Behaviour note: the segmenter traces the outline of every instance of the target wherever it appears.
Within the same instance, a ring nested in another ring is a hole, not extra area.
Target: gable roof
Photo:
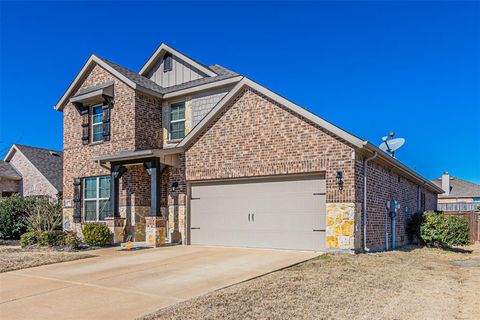
[[[55,110],[62,111],[69,99],[96,64],[100,66],[118,78],[132,88],[138,90],[145,92],[154,96],[162,98],[163,95],[208,84],[214,86],[218,86],[241,80],[238,74],[217,64],[207,68],[213,73],[214,76],[202,78],[166,88],[162,87],[153,81],[138,73],[98,56],[92,54],[60,99],[54,107]],[[233,81],[225,81],[228,79]]]
[[[60,151],[16,144],[14,144],[7,154],[4,160],[5,162],[9,162],[15,152],[19,152],[24,155],[27,160],[36,168],[57,191],[62,191],[63,187],[63,153]]]
[[[13,167],[10,163],[0,160],[0,178],[2,178],[10,180],[21,180],[21,176]]]
[[[405,175],[416,181],[435,193],[443,193],[443,190],[424,177],[409,168],[398,160],[390,156],[368,141],[360,138],[323,119],[304,108],[292,102],[259,84],[245,77],[243,77],[228,94],[223,97],[215,106],[189,133],[184,139],[177,144],[177,148],[185,149],[208,125],[214,121],[217,115],[245,88],[249,87],[291,110],[295,113],[316,124],[349,143],[356,148],[367,150],[371,153],[377,154],[379,158],[396,168]]]
[[[79,86],[84,79],[96,64],[100,66],[118,78],[133,89],[137,89],[151,94],[155,96],[161,97],[161,87],[151,80],[136,73],[135,72],[109,61],[92,54],[60,99],[54,107],[55,110],[61,111],[68,102],[68,99]]]
[[[161,57],[167,52],[177,57],[191,65],[208,76],[211,77],[217,76],[218,74],[210,68],[187,56],[168,45],[162,42],[157,49],[144,65],[139,72],[140,75],[145,76],[155,64],[158,60]]]
[[[440,197],[445,198],[458,198],[456,197],[465,198],[476,197],[480,198],[480,185],[456,177],[450,176],[450,195],[440,195]],[[433,183],[441,188],[442,186],[442,177],[432,180]]]

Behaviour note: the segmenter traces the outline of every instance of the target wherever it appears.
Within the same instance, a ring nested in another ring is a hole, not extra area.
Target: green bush
[[[53,246],[62,245],[63,243],[63,239],[62,234],[61,232],[53,231],[45,231],[41,232],[38,238],[38,243],[42,246]]]
[[[38,236],[37,232],[33,231],[29,231],[21,235],[20,240],[20,246],[23,247],[24,247],[36,244],[38,241]]]
[[[427,244],[438,246],[460,246],[469,244],[469,227],[468,223],[464,218],[455,216],[447,216],[443,213],[430,211],[423,214],[424,221],[420,228],[421,239]]]
[[[64,231],[63,234],[63,243],[64,245],[74,249],[78,248],[80,244],[80,240],[76,233],[76,232],[70,230],[68,231]]]
[[[109,243],[110,243],[112,239],[112,235],[109,229],[106,225],[98,223],[89,223],[84,226],[83,231],[83,235],[85,243],[91,246],[104,246]]]
[[[13,196],[0,199],[0,238],[7,239],[19,239],[22,234],[27,230],[26,217],[28,210],[29,205],[34,201],[33,199],[23,198],[17,195],[13,195]]]

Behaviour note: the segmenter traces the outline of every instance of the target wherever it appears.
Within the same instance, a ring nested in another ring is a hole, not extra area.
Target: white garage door
[[[303,178],[276,180],[259,180],[198,184],[193,184],[191,188],[191,209],[190,232],[192,244],[228,246],[310,250],[325,250],[325,180],[317,177],[313,178]]]

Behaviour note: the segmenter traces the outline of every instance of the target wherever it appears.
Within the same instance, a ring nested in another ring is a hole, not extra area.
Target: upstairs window
[[[167,72],[172,70],[172,55],[168,54],[166,54],[163,56],[163,60],[164,68],[163,67],[164,72]]]
[[[185,102],[177,102],[179,103],[174,103],[170,105],[170,140],[177,140],[185,138]]]
[[[92,138],[92,142],[98,142],[103,141],[103,114],[102,105],[97,105],[92,107],[92,119],[91,123]]]
[[[97,221],[104,221],[106,217],[110,216],[110,176],[101,176],[99,177],[93,177],[85,178],[83,183],[84,189],[84,201],[83,205],[84,211],[84,219],[86,222]]]

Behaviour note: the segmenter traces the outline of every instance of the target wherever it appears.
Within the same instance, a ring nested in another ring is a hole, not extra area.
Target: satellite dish
[[[393,157],[396,150],[400,148],[405,143],[405,139],[403,138],[396,138],[394,139],[382,139],[384,142],[381,143],[379,147],[384,152],[388,153]]]

